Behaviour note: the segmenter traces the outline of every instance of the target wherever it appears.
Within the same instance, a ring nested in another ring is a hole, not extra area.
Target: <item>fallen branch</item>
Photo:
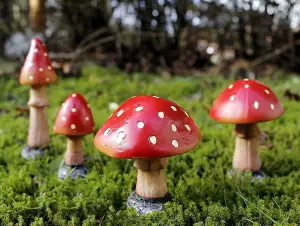
[[[77,49],[81,48],[85,45],[90,41],[98,36],[99,36],[104,33],[110,30],[107,28],[102,28],[100,29],[99,29],[92,33],[86,36],[79,44],[76,48]]]
[[[108,30],[106,29],[101,29],[97,31],[88,36],[80,43],[74,52],[68,53],[49,53],[50,57],[54,60],[59,59],[74,61],[82,54],[93,48],[98,46],[115,40],[118,35],[119,40],[120,39],[133,34],[132,32],[121,32],[117,34],[114,34],[110,36],[97,40],[93,42],[89,42],[89,41],[98,36]],[[166,33],[145,32],[138,31],[134,33],[136,35],[154,37],[166,37]]]
[[[287,44],[282,47],[283,48],[277,49],[275,51],[261,57],[255,60],[250,64],[250,68],[253,68],[265,62],[281,55],[290,49],[291,49],[297,45],[300,45],[300,39],[298,40],[297,40],[292,44]]]

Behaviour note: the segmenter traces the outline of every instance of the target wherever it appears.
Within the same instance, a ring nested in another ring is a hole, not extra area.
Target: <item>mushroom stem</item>
[[[47,112],[48,100],[46,90],[46,86],[32,86],[30,90],[30,101],[29,99],[28,105],[30,109],[30,118],[28,136],[28,146],[33,147],[41,147],[46,146],[48,145],[50,141],[48,127],[47,116]]]
[[[136,191],[137,195],[141,196],[145,198],[163,198],[167,194],[168,190],[164,173],[164,168],[167,166],[168,162],[166,158],[163,158],[159,159],[154,159],[150,160],[142,159],[137,159],[134,165],[138,170],[137,178]]]
[[[260,131],[258,127],[255,123],[251,124],[237,124],[235,130],[236,139],[234,156],[233,159],[233,168],[238,169],[238,170],[243,172],[252,171],[259,171],[261,166],[261,161],[259,157],[259,151],[258,153],[259,145],[259,139]]]
[[[65,161],[64,159],[65,164],[69,165],[70,166],[82,165],[84,161],[83,157],[82,144],[82,136],[68,136],[67,143],[67,147],[65,155]]]

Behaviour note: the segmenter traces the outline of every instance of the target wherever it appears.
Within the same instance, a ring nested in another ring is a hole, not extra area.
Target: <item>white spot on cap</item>
[[[104,132],[104,136],[106,136],[110,133],[111,129],[109,128],[105,130],[107,131]]]
[[[137,96],[133,96],[130,98],[135,98]]]
[[[76,96],[75,92],[73,95],[72,93],[72,97],[76,97]]]
[[[175,140],[173,140],[172,143],[173,146],[177,148],[179,145],[177,141]]]
[[[67,117],[63,116],[60,118],[64,121],[67,119],[65,118]]]
[[[157,141],[156,137],[154,136],[150,136],[149,139],[150,143],[154,144],[155,145]]]
[[[120,144],[126,136],[125,132],[124,131],[120,131],[119,133],[118,131],[117,139],[117,143]]]
[[[244,81],[248,81],[250,79],[245,78],[247,79],[244,79]]]
[[[35,47],[34,52],[37,53],[38,51],[37,47],[36,49]]]
[[[191,129],[189,125],[185,124],[186,129],[189,131],[191,131]]]
[[[50,80],[49,76],[48,78],[47,76],[46,81],[49,82]]]
[[[232,89],[233,88],[233,84],[232,84],[227,88]]]
[[[88,121],[89,121],[89,117],[85,117],[85,120]]]
[[[39,68],[39,71],[42,72],[43,72],[43,68]]]
[[[28,78],[29,80],[33,80],[33,76],[29,76]]]
[[[264,90],[266,94],[270,94],[270,92],[266,89]]]
[[[144,127],[144,122],[140,121],[137,123],[137,127],[141,129]]]
[[[122,109],[117,113],[117,117],[121,116],[123,114],[124,110]]]
[[[257,109],[259,108],[259,104],[256,100],[254,103],[254,108]]]
[[[139,112],[140,111],[144,109],[142,108],[144,107],[140,106],[136,108],[135,111]]]
[[[247,84],[243,87],[248,88],[249,88],[249,85]]]
[[[171,108],[173,111],[177,111],[177,108],[173,106],[171,106]]]
[[[234,101],[235,100],[235,96],[233,94],[230,98],[230,101]]]
[[[76,129],[76,125],[75,124],[71,124],[71,128],[72,130]]]
[[[47,56],[49,55],[46,53],[44,53],[45,58]]]
[[[48,70],[51,70],[53,68],[50,66],[48,66]]]
[[[151,96],[154,98],[160,98],[157,96]]]
[[[78,110],[76,108],[72,108],[71,110],[72,112],[76,112]]]
[[[173,124],[171,126],[173,132],[176,132],[177,130],[176,126]]]
[[[158,112],[159,119],[160,118],[162,118],[163,120],[164,116],[164,112]]]
[[[273,104],[270,104],[270,105],[271,110],[275,110],[273,109],[275,108]]]

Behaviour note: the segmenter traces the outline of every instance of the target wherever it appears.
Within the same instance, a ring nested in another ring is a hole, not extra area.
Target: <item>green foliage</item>
[[[299,77],[289,76],[276,80],[266,79],[262,80],[273,89],[281,100],[286,110],[285,114],[278,120],[260,124],[261,130],[267,134],[266,145],[261,147],[261,156],[263,160],[263,170],[269,176],[261,182],[250,182],[250,177],[229,179],[226,174],[231,168],[231,163],[234,146],[233,126],[215,122],[209,119],[208,110],[215,98],[231,81],[211,76],[185,78],[177,77],[167,80],[157,75],[146,75],[142,74],[126,75],[115,69],[105,69],[92,66],[84,69],[82,77],[78,78],[61,79],[54,85],[49,86],[48,91],[51,105],[49,107],[49,123],[51,131],[52,149],[45,158],[37,161],[26,161],[20,155],[22,145],[26,142],[28,122],[28,115],[17,113],[14,107],[27,104],[29,87],[19,85],[17,81],[0,78],[0,225],[82,225],[86,226],[99,225],[196,225],[296,225],[300,223],[300,156],[300,133],[299,102],[289,101],[283,97],[284,89],[299,90]],[[136,171],[132,166],[133,160],[113,159],[94,149],[92,135],[85,137],[84,147],[86,163],[89,169],[88,177],[84,180],[66,180],[62,182],[57,179],[57,172],[66,147],[66,137],[53,134],[52,129],[56,114],[65,98],[74,90],[83,94],[90,104],[98,129],[112,113],[108,106],[110,102],[121,103],[133,95],[146,94],[161,96],[177,102],[194,118],[203,133],[202,142],[195,150],[183,155],[169,158],[169,165],[166,171],[167,182],[174,201],[165,205],[165,210],[144,216],[137,216],[133,209],[126,209],[126,201],[136,182]],[[193,98],[195,94],[202,99]]]

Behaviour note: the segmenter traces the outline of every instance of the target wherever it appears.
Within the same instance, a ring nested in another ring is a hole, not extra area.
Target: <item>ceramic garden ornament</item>
[[[129,99],[119,107],[100,129],[95,137],[94,143],[97,149],[110,156],[118,158],[136,159],[134,166],[138,170],[137,177],[136,190],[132,192],[127,201],[127,206],[136,208],[137,212],[145,214],[154,210],[162,210],[164,203],[171,200],[171,196],[169,195],[165,177],[164,170],[168,164],[167,157],[183,154],[195,148],[200,141],[201,136],[200,131],[193,120],[180,106],[173,102],[165,99],[154,96],[137,96]]]
[[[82,140],[84,136],[89,134],[94,131],[94,122],[93,118],[92,113],[86,101],[83,96],[78,93],[74,93],[66,99],[57,115],[54,127],[54,132],[57,134],[62,134],[67,136],[67,149],[65,155],[64,161],[64,165],[60,169],[58,173],[59,179],[65,179],[68,175],[70,173],[71,178],[74,179],[77,177],[85,178],[87,174],[87,170],[84,165],[84,161],[82,147]]]
[[[47,85],[56,82],[57,78],[56,74],[54,70],[51,66],[51,62],[48,56],[46,48],[42,41],[36,38],[31,41],[31,45],[29,51],[22,69],[20,75],[20,84],[25,85],[31,85],[30,94],[30,98],[28,104],[30,111],[30,119],[28,135],[28,145],[22,151],[22,156],[27,159],[32,158],[43,155],[44,151],[48,146],[50,142],[48,127],[47,107],[49,103],[46,90]]]
[[[232,84],[223,91],[215,101],[210,111],[210,117],[217,121],[225,123],[232,123],[236,124],[235,131],[236,139],[235,146],[235,150],[233,158],[233,168],[241,172],[246,172],[251,171],[254,176],[260,178],[264,176],[264,173],[260,170],[261,166],[261,161],[259,157],[259,140],[260,132],[257,123],[275,119],[281,116],[284,111],[279,101],[271,89],[263,84],[254,80],[245,79],[243,80],[239,80]]]

